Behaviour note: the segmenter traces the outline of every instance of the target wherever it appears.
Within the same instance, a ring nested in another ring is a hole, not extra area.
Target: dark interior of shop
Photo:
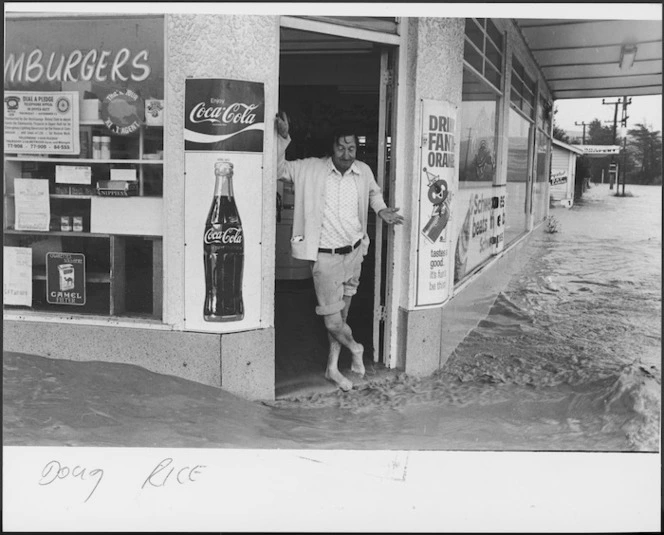
[[[358,159],[368,164],[376,174],[379,98],[380,53],[371,43],[286,29],[281,29],[279,108],[289,116],[291,141],[286,154],[288,160],[327,155],[332,129],[340,124],[354,126],[359,137]],[[291,229],[288,210],[293,205],[283,198],[278,201],[277,263],[275,293],[276,396],[283,396],[322,379],[327,359],[328,343],[327,334],[321,318],[315,314],[316,299],[309,267],[291,260],[288,241]],[[374,245],[375,229],[375,214],[370,209],[368,235],[373,242],[363,262],[360,286],[352,301],[348,321],[356,340],[365,346],[365,367],[373,364]],[[350,367],[350,353],[344,348],[339,363],[341,371]]]

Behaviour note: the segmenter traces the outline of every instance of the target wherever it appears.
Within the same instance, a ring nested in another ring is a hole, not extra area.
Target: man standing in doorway
[[[275,121],[278,134],[278,178],[293,182],[295,198],[291,251],[294,258],[310,261],[317,300],[316,313],[323,317],[330,345],[325,377],[337,384],[342,391],[350,391],[353,383],[338,370],[338,362],[341,346],[348,347],[352,356],[351,371],[363,376],[365,372],[363,361],[363,346],[354,340],[351,329],[346,322],[351,301],[357,290],[363,258],[368,251],[369,239],[366,231],[369,205],[386,224],[403,224],[403,218],[398,212],[399,208],[388,208],[369,166],[355,159],[359,141],[354,131],[348,128],[337,130],[331,140],[331,156],[323,158],[308,158],[286,162],[285,153],[290,140],[288,117],[283,113],[277,115]]]

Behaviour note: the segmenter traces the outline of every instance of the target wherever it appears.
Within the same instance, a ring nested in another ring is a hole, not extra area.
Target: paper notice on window
[[[5,305],[15,305],[32,306],[32,253],[31,248],[15,247],[3,246],[3,297]]]
[[[80,154],[79,126],[79,103],[78,92],[4,91],[4,151],[10,153],[41,154]]]
[[[15,229],[29,231],[49,231],[50,215],[49,181],[44,179],[30,179],[14,178],[15,200]]]

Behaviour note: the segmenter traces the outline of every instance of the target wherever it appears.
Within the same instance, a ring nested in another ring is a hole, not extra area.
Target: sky
[[[589,99],[568,99],[555,101],[555,107],[558,111],[554,117],[556,125],[567,131],[582,132],[583,126],[575,126],[575,122],[588,124],[596,118],[601,120],[605,126],[612,126],[615,106],[602,104],[602,98],[591,98]],[[652,130],[662,131],[662,95],[632,96],[632,102],[627,108],[627,128],[633,128],[638,123],[644,124]],[[603,100],[612,103],[616,102],[618,98],[611,97]],[[618,105],[618,121],[620,121],[622,110],[622,105]]]

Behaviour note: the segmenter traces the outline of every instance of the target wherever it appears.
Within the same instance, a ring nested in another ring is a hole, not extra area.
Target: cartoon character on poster
[[[433,244],[437,241],[446,227],[450,216],[450,207],[451,197],[447,181],[439,178],[439,175],[434,175],[425,168],[422,169],[426,173],[428,184],[428,199],[433,205],[432,215],[422,230],[422,233],[429,242]]]

